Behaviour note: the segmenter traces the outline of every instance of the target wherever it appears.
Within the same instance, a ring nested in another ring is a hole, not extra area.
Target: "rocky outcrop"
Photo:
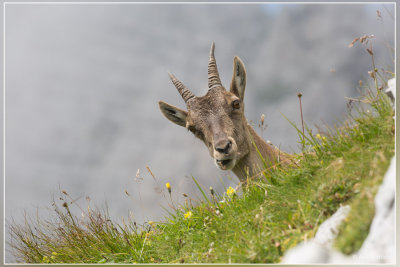
[[[360,263],[395,263],[395,190],[396,186],[395,182],[396,172],[396,159],[393,157],[389,168],[386,174],[383,182],[375,198],[375,207],[376,213],[371,225],[369,234],[358,253],[354,254],[352,257],[353,261]]]
[[[337,234],[338,227],[345,218],[350,210],[350,206],[343,206],[330,218],[323,223],[319,228],[314,238],[307,242],[304,242],[287,252],[282,261],[283,264],[302,263],[330,263],[369,264],[384,263],[395,264],[395,190],[396,168],[396,161],[394,156],[387,172],[375,198],[375,215],[371,225],[369,234],[358,252],[350,256],[344,255],[332,249],[331,245]]]
[[[396,80],[397,79],[393,78],[388,81],[388,86],[385,92],[391,100],[393,105],[393,108],[395,108],[396,89]]]
[[[350,206],[342,206],[327,220],[321,224],[314,238],[308,241],[302,243],[296,247],[288,251],[284,257],[281,263],[288,264],[320,263],[329,263],[333,262],[337,263],[346,261],[345,257],[339,253],[332,250],[331,246],[336,237],[338,232],[338,228],[342,222],[347,216],[350,210]]]

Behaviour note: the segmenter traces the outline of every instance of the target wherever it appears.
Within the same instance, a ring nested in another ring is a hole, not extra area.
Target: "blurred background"
[[[368,80],[367,71],[372,69],[370,56],[360,44],[347,48],[353,38],[374,33],[373,48],[378,66],[393,72],[394,24],[394,5],[355,4],[91,4],[7,4],[5,8],[5,137],[5,219],[23,223],[23,213],[34,215],[38,209],[41,216],[46,216],[52,201],[63,189],[85,208],[86,197],[90,197],[92,206],[103,207],[107,206],[111,217],[117,221],[131,213],[138,223],[150,220],[161,220],[165,214],[161,206],[168,207],[164,184],[170,182],[172,189],[172,197],[175,203],[183,203],[183,192],[195,199],[200,195],[191,177],[195,177],[205,188],[212,186],[218,193],[239,181],[232,173],[217,170],[205,146],[187,131],[166,120],[159,110],[157,102],[162,100],[184,109],[184,103],[166,73],[171,71],[197,95],[204,95],[207,89],[207,68],[209,49],[212,41],[216,42],[216,57],[223,85],[229,89],[233,58],[237,54],[244,61],[247,70],[246,115],[263,137],[288,152],[299,152],[298,135],[282,114],[300,126],[300,119],[297,93],[302,92],[304,119],[309,126],[325,123],[332,125],[341,120],[346,112],[346,97],[358,97],[359,80]],[[266,129],[262,131],[258,128],[261,114],[265,114]],[[146,166],[150,168],[156,179],[148,173]]]

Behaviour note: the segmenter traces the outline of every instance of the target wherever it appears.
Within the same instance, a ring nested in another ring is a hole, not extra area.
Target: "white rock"
[[[383,182],[379,189],[375,198],[375,215],[371,225],[369,234],[363,244],[358,253],[353,256],[355,260],[361,263],[395,263],[395,196],[396,162],[395,157],[393,157],[389,168],[385,175]]]
[[[393,105],[393,109],[395,109],[396,90],[396,78],[393,78],[388,81],[388,87],[385,91],[385,92],[392,101]]]
[[[283,258],[282,263],[287,264],[324,263],[347,264],[371,264],[382,263],[393,264],[396,262],[395,253],[395,193],[396,161],[394,156],[387,172],[375,198],[375,215],[371,225],[369,234],[358,252],[350,256],[347,256],[333,250],[331,247],[333,241],[336,237],[338,228],[340,224],[346,217],[350,209],[350,206],[343,206],[330,218],[321,224],[314,238],[307,242],[302,243],[296,247],[288,251]]]
[[[338,232],[338,228],[343,220],[346,218],[350,210],[350,206],[341,206],[331,217],[321,224],[314,238],[307,242],[303,242],[296,247],[288,251],[285,255],[281,263],[286,264],[291,264],[298,263],[296,264],[313,263],[326,263],[333,262],[338,263],[347,261],[347,258],[339,253],[332,251],[330,248],[333,241],[336,237]]]
[[[338,229],[343,220],[346,218],[350,210],[350,206],[346,205],[341,207],[328,219],[320,225],[314,239],[316,242],[322,245],[330,246],[336,237],[338,233]]]
[[[300,244],[286,253],[281,263],[286,264],[294,264],[315,263],[323,263],[328,262],[330,257],[330,253],[329,249],[313,240],[307,241],[309,242],[304,242]]]

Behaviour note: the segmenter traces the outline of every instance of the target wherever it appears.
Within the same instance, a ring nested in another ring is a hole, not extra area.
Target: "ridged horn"
[[[195,96],[189,89],[172,74],[170,73],[168,73],[169,76],[172,82],[177,89],[180,94],[185,102],[186,103]]]
[[[219,75],[217,68],[216,62],[214,54],[215,44],[216,43],[212,42],[209,59],[208,68],[208,85],[209,89],[216,86],[222,86],[222,84],[220,80]]]

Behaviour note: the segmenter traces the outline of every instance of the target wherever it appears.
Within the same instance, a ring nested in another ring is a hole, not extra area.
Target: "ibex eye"
[[[234,100],[232,103],[232,107],[236,109],[239,109],[240,107],[240,101],[238,100]]]

